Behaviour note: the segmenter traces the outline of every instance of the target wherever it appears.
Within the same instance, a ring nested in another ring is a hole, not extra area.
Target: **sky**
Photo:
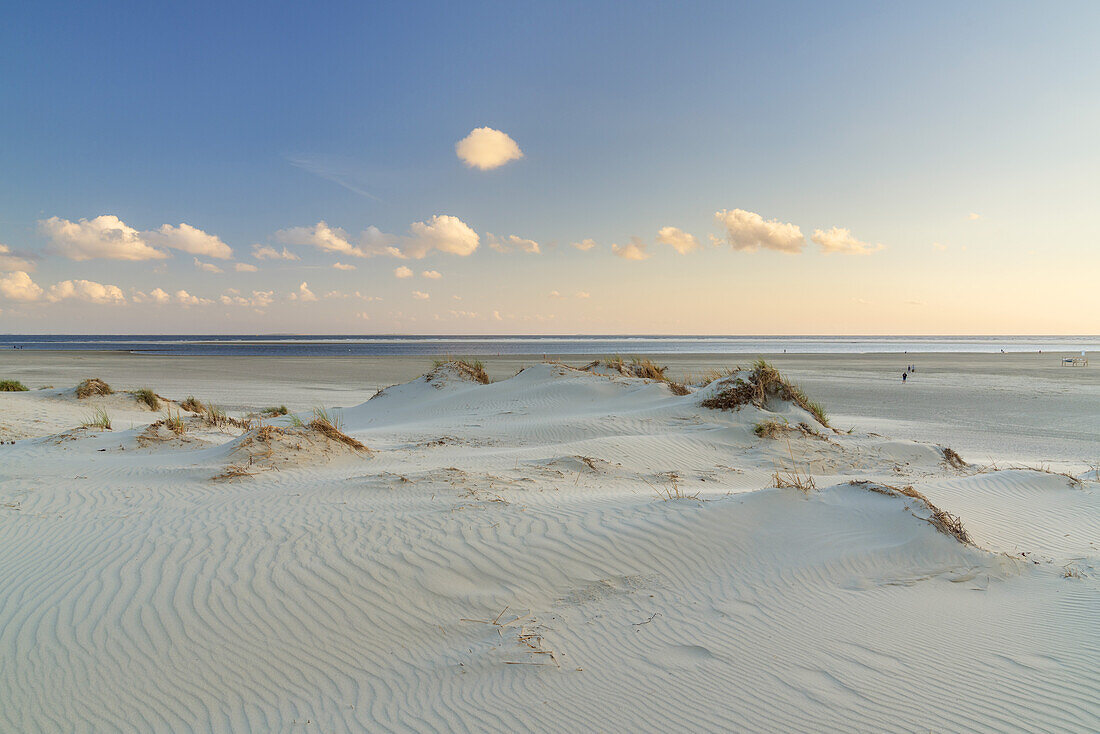
[[[1100,331],[1100,141],[1100,5],[1094,2],[764,3],[210,3],[35,3],[12,5],[0,27],[0,333],[847,334],[1094,334]]]

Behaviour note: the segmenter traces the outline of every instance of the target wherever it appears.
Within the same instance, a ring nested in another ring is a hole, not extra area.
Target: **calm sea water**
[[[383,355],[610,354],[728,353],[732,354],[805,353],[998,352],[1027,352],[1042,351],[1071,354],[1100,350],[1100,336],[657,336],[594,335],[590,336],[411,336],[225,335],[119,335],[97,336],[61,335],[0,335],[0,349],[21,348],[27,349],[120,351],[152,355]]]

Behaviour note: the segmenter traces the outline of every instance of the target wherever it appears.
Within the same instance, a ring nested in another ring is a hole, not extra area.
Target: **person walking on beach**
[[[906,382],[908,373],[907,371],[903,371],[902,375],[902,379],[903,383]]]

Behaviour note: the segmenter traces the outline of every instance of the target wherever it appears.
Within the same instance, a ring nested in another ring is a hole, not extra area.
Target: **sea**
[[[141,355],[269,355],[273,356],[442,355],[465,356],[519,354],[576,355],[836,353],[840,354],[945,352],[966,353],[1030,352],[1042,351],[1067,355],[1100,351],[1100,336],[860,336],[566,335],[456,335],[297,335],[289,334],[229,335],[0,335],[0,349],[19,349],[81,351],[118,351]]]

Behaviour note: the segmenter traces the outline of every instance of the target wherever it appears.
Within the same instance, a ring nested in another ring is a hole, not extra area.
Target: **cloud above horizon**
[[[219,259],[230,259],[233,255],[232,249],[219,238],[185,223],[181,223],[176,227],[166,224],[162,225],[159,230],[143,233],[146,240],[152,244],[167,248],[179,250],[194,255],[202,255]]]
[[[121,289],[114,285],[107,285],[87,280],[80,279],[62,281],[50,287],[46,298],[52,302],[70,299],[78,300],[98,304],[108,304],[112,305],[125,304],[127,301]]]
[[[498,252],[507,253],[517,249],[530,254],[541,254],[541,248],[538,242],[528,239],[522,238],[516,235],[511,235],[504,237],[499,237],[487,232],[486,235],[486,242],[490,248]]]
[[[33,272],[36,268],[36,263],[25,257],[13,253],[11,249],[5,245],[0,244],[0,272],[7,272],[18,271]]]
[[[127,225],[114,215],[102,215],[90,220],[84,219],[74,222],[54,216],[38,222],[39,231],[50,239],[53,251],[62,256],[75,261],[83,261],[93,259],[109,259],[135,261],[169,258],[168,254],[149,245],[137,230]]]
[[[639,237],[631,237],[631,242],[625,245],[611,244],[612,251],[618,256],[624,259],[634,261],[641,261],[649,258],[652,255],[646,251],[647,245]]]
[[[38,300],[43,294],[43,289],[34,282],[26,271],[16,271],[4,276],[0,276],[0,297],[10,300],[28,302]]]
[[[454,144],[457,157],[469,167],[481,170],[491,170],[502,166],[511,161],[522,158],[524,154],[514,139],[502,131],[487,127],[480,127],[473,130],[465,137]]]
[[[657,243],[668,245],[672,247],[680,254],[685,254],[699,250],[701,246],[696,237],[677,228],[671,226],[667,226],[659,229],[656,239]]]
[[[714,215],[716,222],[725,229],[725,242],[737,251],[750,252],[766,249],[789,254],[799,254],[805,245],[805,239],[798,225],[781,222],[777,220],[764,220],[760,214],[739,209],[717,211]]]
[[[457,217],[449,215],[436,215],[426,222],[414,222],[410,227],[410,236],[406,238],[403,252],[406,256],[421,259],[433,250],[465,257],[476,251],[480,240],[479,235],[463,221]]]
[[[593,239],[587,238],[580,241],[571,243],[572,247],[584,252],[590,251],[598,245]]]
[[[257,259],[263,259],[295,261],[300,260],[299,256],[284,247],[281,252],[269,246],[258,244],[252,245],[252,256]]]
[[[820,246],[823,253],[828,254],[849,254],[864,255],[873,253],[883,249],[884,245],[877,243],[873,244],[861,241],[852,236],[850,230],[844,228],[834,227],[827,231],[816,229],[810,239]]]

